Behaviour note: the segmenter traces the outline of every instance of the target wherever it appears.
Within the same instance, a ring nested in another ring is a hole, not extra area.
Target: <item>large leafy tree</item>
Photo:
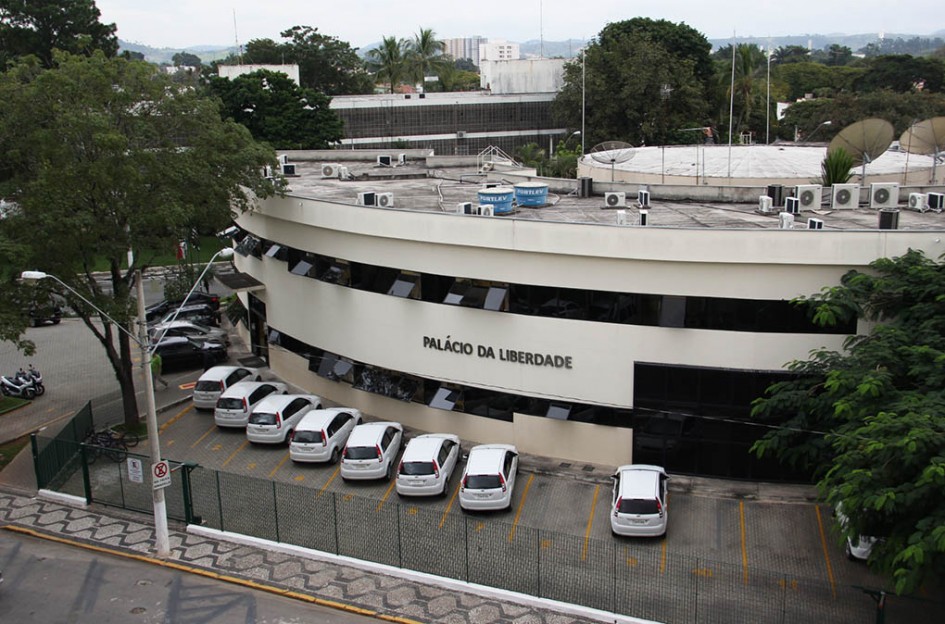
[[[118,45],[114,24],[101,24],[100,13],[93,0],[0,0],[0,68],[16,58],[34,54],[45,67],[51,67],[54,61],[54,49],[77,54],[90,54],[97,49],[109,56],[117,55]]]
[[[233,211],[247,208],[251,190],[262,197],[279,189],[259,174],[262,167],[276,164],[272,151],[254,142],[245,127],[221,119],[218,102],[190,88],[177,87],[154,66],[98,53],[87,58],[57,54],[54,69],[43,70],[35,63],[21,63],[0,76],[0,197],[15,201],[19,209],[0,223],[0,250],[6,289],[16,286],[9,281],[23,270],[36,269],[55,275],[133,332],[134,304],[129,295],[135,270],[149,266],[154,250],[171,249],[193,226],[218,227],[228,221]],[[138,423],[129,338],[66,291],[66,299],[103,346],[121,388],[126,424]],[[93,273],[103,267],[107,275],[107,288],[103,288]],[[127,266],[129,249],[137,250],[131,266]]]
[[[451,60],[443,55],[446,47],[444,42],[436,38],[435,32],[431,29],[422,29],[408,42],[406,57],[409,74],[417,83],[422,84],[426,76],[439,74],[442,68],[449,65]]]
[[[644,27],[634,36],[635,29],[621,27],[622,23],[607,25],[599,40],[586,47],[583,67],[581,57],[565,65],[564,85],[553,103],[553,113],[557,121],[568,128],[580,128],[582,119],[582,91],[585,97],[585,127],[588,134],[585,143],[589,145],[608,140],[621,140],[636,144],[660,144],[686,142],[691,138],[679,130],[690,127],[707,125],[707,88],[700,77],[703,60],[711,66],[708,41],[703,48],[693,44],[681,46],[683,51],[697,48],[706,54],[694,61],[691,54],[675,52],[669,45],[678,39],[689,41],[690,28],[681,24],[679,37],[665,37],[662,41]],[[653,30],[661,34],[666,27],[662,26]]]
[[[932,92],[942,92],[945,81],[945,62],[936,58],[924,58],[907,55],[884,55],[865,60],[866,70],[857,80],[855,86],[857,91],[866,92],[887,89],[900,93],[907,93],[918,90]]]
[[[362,94],[372,92],[373,84],[354,48],[349,44],[334,37],[319,33],[317,29],[310,26],[295,26],[280,33],[284,41],[276,42],[271,39],[254,39],[248,43],[241,59],[232,56],[224,62],[241,62],[257,64],[274,64],[293,63],[299,65],[300,84],[303,88],[312,89],[328,95]]]
[[[383,38],[380,46],[369,51],[367,61],[367,68],[374,75],[376,82],[388,82],[390,93],[395,93],[397,88],[405,79],[409,78],[410,74],[408,63],[408,54],[409,46],[406,40],[391,36]]]
[[[225,115],[247,127],[256,140],[265,141],[277,149],[326,149],[332,143],[340,140],[343,136],[341,119],[329,108],[329,97],[312,89],[300,88],[284,74],[263,70],[240,76],[232,80],[218,77],[210,81],[211,90],[221,98]]]
[[[864,320],[868,333],[848,338],[842,352],[819,349],[808,360],[791,363],[796,379],[772,385],[766,397],[756,401],[753,412],[760,419],[781,425],[754,445],[758,455],[774,454],[789,463],[815,471],[825,500],[833,505],[841,504],[850,521],[844,529],[846,536],[870,535],[885,538],[874,547],[869,564],[893,578],[897,591],[912,591],[926,582],[945,577],[945,350],[945,266],[912,249],[900,258],[873,261],[869,272],[850,271],[839,284],[807,299],[815,305],[817,322],[827,325],[856,316]]]

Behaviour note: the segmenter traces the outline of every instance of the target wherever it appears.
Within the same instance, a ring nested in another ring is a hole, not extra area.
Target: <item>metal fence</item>
[[[54,438],[41,437],[34,434],[30,435],[31,448],[38,489],[54,488],[66,481],[77,466],[76,461],[78,456],[79,444],[93,426],[93,418],[91,402],[87,402]]]
[[[180,473],[165,494],[170,518],[227,531],[525,594],[668,623],[808,622],[855,623],[880,621],[875,600],[861,589],[754,568],[748,573],[742,565],[666,551],[658,542],[587,538],[500,522],[464,513],[445,513],[393,501],[383,501],[187,465],[171,464]],[[62,466],[75,468],[69,480],[58,474],[62,491],[87,497],[89,501],[149,513],[153,510],[151,484],[130,482],[125,463],[101,459],[88,466],[85,445],[66,440],[50,441],[43,448],[57,447],[56,456],[65,456],[72,447],[73,459]],[[945,604],[889,595],[882,614],[889,623],[935,621],[934,613],[945,614]]]

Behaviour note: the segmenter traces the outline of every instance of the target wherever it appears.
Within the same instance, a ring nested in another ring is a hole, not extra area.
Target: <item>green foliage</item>
[[[852,171],[854,163],[853,157],[846,150],[841,147],[834,150],[826,155],[822,163],[822,169],[821,184],[824,186],[830,186],[845,183],[852,177]]]
[[[88,58],[57,54],[54,69],[42,70],[34,64],[21,64],[0,75],[0,172],[0,196],[16,201],[20,210],[0,224],[0,251],[7,281],[24,269],[37,269],[56,276],[121,323],[134,316],[134,306],[129,295],[134,270],[151,265],[154,255],[142,250],[171,249],[191,232],[219,228],[231,219],[231,211],[248,209],[251,199],[248,191],[264,197],[280,190],[278,183],[260,177],[261,167],[277,164],[271,150],[254,142],[245,127],[221,119],[218,101],[174,84],[154,66],[97,53]],[[137,420],[129,341],[109,324],[93,324],[94,312],[67,292],[59,292],[101,342],[122,387],[126,419]],[[103,257],[107,265],[109,288],[104,290],[91,272]],[[127,268],[129,248],[138,250],[131,268]]]
[[[772,64],[781,65],[793,63],[801,63],[810,61],[810,52],[806,47],[798,45],[779,46],[774,52],[772,59]]]
[[[36,56],[44,67],[52,67],[55,61],[54,49],[75,54],[89,55],[98,50],[111,57],[118,53],[118,43],[115,24],[102,24],[99,20],[101,15],[93,0],[0,0],[0,68],[20,58],[30,55]]]
[[[436,35],[432,29],[421,29],[408,43],[405,60],[408,74],[416,83],[423,84],[425,76],[436,75],[444,69],[452,66],[451,58],[444,56],[445,48],[445,43],[441,40],[436,39]]]
[[[712,80],[712,64],[709,56],[710,46],[704,36],[683,24],[638,18],[610,24],[602,30],[598,41],[592,43],[585,49],[586,63],[580,57],[565,65],[564,85],[553,103],[553,113],[557,123],[567,127],[581,127],[583,91],[586,96],[586,145],[608,140],[622,140],[634,144],[662,144],[686,141],[692,137],[680,137],[676,131],[681,128],[707,125],[707,96]]]
[[[798,375],[794,380],[774,385],[753,405],[754,418],[782,426],[763,437],[753,448],[759,456],[773,454],[785,462],[816,470],[824,497],[831,505],[841,504],[850,518],[846,536],[871,535],[885,538],[873,548],[870,565],[894,581],[897,592],[911,591],[945,573],[945,400],[945,266],[911,250],[900,258],[875,260],[868,273],[850,271],[838,285],[802,301],[816,310],[815,321],[826,324],[856,315],[871,332],[848,338],[841,353],[819,348],[806,361],[794,361],[789,368]]]
[[[945,61],[937,58],[924,58],[907,55],[885,55],[867,59],[864,64],[866,71],[856,80],[855,87],[858,92],[871,92],[881,90],[891,90],[898,93],[907,93],[918,91],[937,93],[942,91],[945,80]]]
[[[232,80],[220,77],[211,78],[210,89],[222,99],[224,115],[248,128],[256,140],[265,141],[277,149],[325,149],[342,138],[342,123],[337,114],[330,110],[328,96],[311,89],[302,89],[283,73],[262,70],[239,76]]]
[[[851,90],[856,79],[865,71],[861,68],[843,67],[831,67],[817,62],[792,62],[772,67],[772,82],[785,84],[787,91],[787,98],[792,101],[802,98],[807,94],[814,94],[818,96],[828,96]]]
[[[407,65],[408,41],[394,37],[384,37],[380,46],[369,51],[366,65],[369,71],[373,74],[376,82],[388,82],[390,93],[395,93],[397,88],[405,79],[409,77]]]
[[[188,67],[200,68],[202,64],[201,58],[189,52],[178,52],[173,55],[172,60],[173,65],[177,67],[185,66]]]

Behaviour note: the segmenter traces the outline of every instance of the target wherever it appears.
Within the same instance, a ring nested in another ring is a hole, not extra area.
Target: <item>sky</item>
[[[431,28],[439,39],[477,35],[510,41],[586,39],[595,36],[608,23],[639,16],[685,23],[712,39],[752,36],[757,37],[814,34],[908,33],[926,36],[945,29],[945,2],[938,0],[861,0],[855,3],[832,0],[721,0],[697,2],[690,0],[595,0],[588,2],[573,0],[96,0],[103,22],[116,24],[119,39],[155,47],[182,48],[203,45],[231,46],[262,38],[279,39],[280,32],[298,24],[316,27],[321,34],[334,37],[360,48],[388,36],[410,38],[422,28]]]

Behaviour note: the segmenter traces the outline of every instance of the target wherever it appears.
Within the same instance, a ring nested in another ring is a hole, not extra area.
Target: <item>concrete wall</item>
[[[551,93],[556,93],[562,88],[564,79],[563,70],[565,59],[527,59],[525,60],[493,61],[483,60],[480,65],[480,87],[489,90],[494,94]]]

